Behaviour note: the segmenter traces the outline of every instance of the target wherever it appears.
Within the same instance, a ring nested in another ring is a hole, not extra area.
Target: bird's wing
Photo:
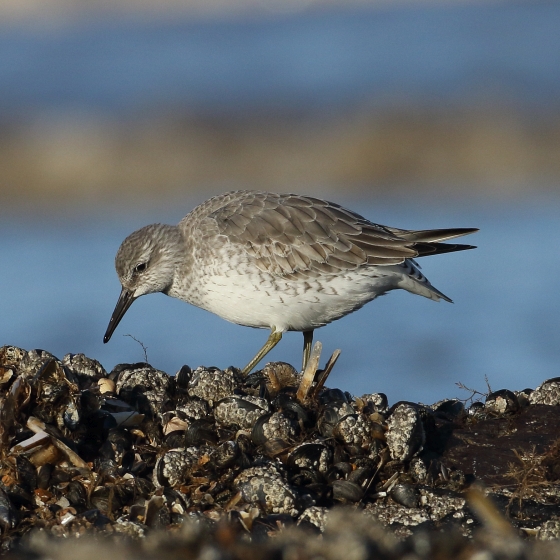
[[[217,196],[211,210],[200,223],[209,236],[219,235],[222,241],[242,247],[248,256],[261,270],[277,275],[288,276],[300,274],[329,273],[352,270],[365,265],[389,265],[401,263],[408,258],[463,248],[468,246],[454,246],[431,242],[466,234],[473,230],[444,230],[439,234],[433,230],[425,233],[393,229],[372,223],[358,214],[333,203],[311,197],[289,194],[283,195],[253,191],[240,191],[224,195],[224,204],[220,206]]]

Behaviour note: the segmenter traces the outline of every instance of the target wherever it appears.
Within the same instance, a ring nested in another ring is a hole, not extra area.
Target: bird
[[[229,321],[240,325],[271,330],[267,341],[242,371],[247,376],[288,330],[303,332],[303,370],[309,360],[314,331],[355,311],[377,297],[395,289],[402,289],[435,301],[451,299],[435,288],[423,274],[415,258],[476,248],[469,245],[442,242],[479,231],[475,228],[408,230],[379,225],[338,204],[310,196],[247,190],[237,190],[212,197],[195,208],[176,225],[152,224],[135,231],[124,240],[116,253],[115,266],[122,288],[103,339],[107,343],[131,304],[142,295],[160,292],[211,312]]]

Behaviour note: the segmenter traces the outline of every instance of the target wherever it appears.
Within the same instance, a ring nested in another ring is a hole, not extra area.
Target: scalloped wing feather
[[[466,249],[468,245],[447,245],[437,242],[474,232],[474,229],[454,229],[411,231],[386,227],[370,222],[360,215],[333,203],[310,197],[291,194],[276,194],[257,191],[238,191],[214,197],[196,209],[199,233],[206,238],[219,234],[223,242],[243,247],[248,257],[253,260],[259,269],[273,274],[294,276],[300,273],[304,276],[354,270],[368,265],[394,265],[419,256]],[[201,220],[200,213],[207,215]]]

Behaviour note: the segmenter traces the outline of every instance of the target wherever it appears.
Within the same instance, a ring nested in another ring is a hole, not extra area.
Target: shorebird
[[[211,198],[194,209],[177,225],[152,224],[135,231],[123,241],[116,255],[115,265],[122,289],[103,340],[108,342],[120,321],[134,300],[149,293],[161,292],[209,311],[235,324],[271,330],[267,341],[242,371],[247,375],[280,340],[285,331],[301,331],[304,337],[303,367],[309,358],[314,330],[353,312],[378,296],[395,289],[403,289],[436,301],[450,299],[432,285],[421,272],[414,258],[475,248],[469,245],[441,243],[479,230],[472,228],[406,230],[374,224],[360,215],[337,204],[309,196],[242,190],[227,193]]]

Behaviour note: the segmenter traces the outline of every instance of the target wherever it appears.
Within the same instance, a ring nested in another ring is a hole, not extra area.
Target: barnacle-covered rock
[[[308,523],[316,527],[320,532],[324,532],[326,525],[328,510],[326,507],[312,506],[305,509],[301,514],[298,519],[298,525]]]
[[[538,532],[538,538],[541,540],[555,540],[560,539],[560,517],[555,517],[555,518],[545,521]]]
[[[158,486],[166,486],[173,487],[186,481],[188,474],[198,463],[200,456],[200,450],[195,447],[189,447],[184,449],[182,448],[169,450],[161,457],[157,461],[154,470],[153,483]]]
[[[208,369],[201,366],[192,373],[188,382],[187,389],[189,396],[196,397],[208,402],[211,406],[216,402],[230,395],[232,395],[236,387],[236,383],[232,374],[215,368]]]
[[[218,401],[214,409],[214,416],[219,424],[228,426],[235,425],[243,429],[251,429],[259,417],[269,412],[270,408],[267,401],[262,398],[250,396],[229,396]]]
[[[176,409],[178,415],[190,420],[199,420],[207,417],[210,413],[209,407],[206,401],[195,398],[189,398],[191,399],[181,401],[177,404]]]
[[[24,355],[18,366],[18,374],[27,377],[34,377],[46,363],[52,361],[59,363],[58,359],[52,353],[39,349],[35,349],[27,352]]]
[[[389,448],[392,458],[403,462],[411,459],[415,454],[421,450],[425,442],[425,434],[418,408],[408,403],[401,403],[395,407],[388,419],[387,423],[388,429],[386,435],[387,444]]]
[[[61,363],[72,372],[81,383],[89,381],[95,383],[99,380],[107,377],[107,373],[101,364],[96,360],[87,357],[83,354],[66,354]]]
[[[345,400],[334,400],[325,405],[322,409],[318,421],[318,427],[322,436],[326,438],[334,436],[334,432],[339,423],[347,416],[355,415],[355,409]]]
[[[261,415],[254,424],[251,435],[253,442],[259,445],[263,445],[274,440],[282,441],[287,443],[295,437],[296,431],[293,421],[288,418],[279,412],[274,412],[276,413]]]
[[[291,451],[288,457],[288,466],[300,469],[311,469],[322,473],[326,473],[332,463],[333,457],[333,453],[330,447],[321,442],[311,442],[309,443],[304,443],[298,446]]]
[[[246,503],[253,504],[258,507],[264,507],[266,513],[286,513],[292,516],[296,516],[299,513],[296,504],[297,499],[295,493],[285,481],[276,467],[272,465],[258,467],[253,467],[243,470],[236,478],[234,482],[235,486],[241,493],[243,499]]]
[[[410,462],[409,471],[410,474],[416,482],[422,483],[425,482],[428,476],[428,467],[422,458],[418,456],[414,456]]]
[[[530,404],[535,404],[556,405],[560,404],[560,377],[548,379],[533,391],[531,393],[528,397]]]
[[[299,383],[300,376],[293,366],[284,362],[268,362],[261,371],[266,380],[266,385],[270,396],[273,397],[277,395],[279,391],[287,387],[296,387]]]
[[[387,396],[383,393],[373,393],[369,394],[365,394],[359,399],[364,402],[367,406],[368,412],[371,413],[376,412],[382,414],[386,414],[389,408],[388,405],[388,400]]]
[[[503,415],[512,414],[518,411],[520,407],[516,395],[511,391],[504,389],[490,393],[486,398],[485,407],[487,411],[497,415]]]
[[[310,428],[313,423],[313,415],[297,400],[293,394],[282,392],[272,401],[272,405],[277,412],[281,412],[285,416],[303,428]]]
[[[531,397],[537,405],[540,392],[549,396],[558,380],[551,380],[536,391],[497,392],[466,410],[461,400],[445,400],[429,407],[401,402],[389,409],[386,396],[376,392],[356,398],[341,390],[324,388],[301,403],[297,397],[298,373],[287,364],[273,363],[245,378],[236,370],[182,367],[174,379],[146,364],[120,365],[108,377],[98,363],[82,355],[67,354],[61,362],[47,352],[0,347],[0,513],[1,551],[17,545],[36,526],[42,533],[70,539],[83,534],[112,535],[112,543],[149,539],[162,533],[166,548],[178,540],[194,554],[249,556],[247,543],[291,542],[285,527],[298,523],[300,531],[310,531],[303,540],[309,556],[344,557],[352,547],[361,557],[400,559],[403,554],[434,558],[443,554],[434,544],[434,528],[458,558],[457,534],[475,537],[473,520],[461,491],[478,479],[494,485],[496,504],[504,511],[509,503],[512,524],[542,538],[555,534],[558,431],[560,425],[552,407],[528,405]],[[359,506],[359,514],[327,512],[343,504]],[[310,536],[321,531],[328,553],[319,552]],[[260,556],[281,557],[287,549],[259,549]],[[399,549],[391,535],[410,539]],[[537,451],[532,448],[532,431],[539,434]],[[515,488],[518,474],[524,482],[523,491]],[[210,539],[198,549],[198,538]],[[386,526],[372,524],[371,515]],[[172,550],[158,546],[149,550]],[[450,523],[460,527],[453,533]]]
[[[46,423],[52,423],[62,430],[66,427],[71,430],[75,430],[80,422],[81,403],[79,389],[71,373],[59,362],[54,357],[43,361],[33,377],[28,379],[36,395],[35,403],[31,408],[32,414]]]
[[[371,431],[371,424],[360,414],[350,414],[343,417],[334,427],[332,431],[332,435],[343,443],[360,447],[366,447],[372,442]]]
[[[172,408],[171,402],[174,389],[174,379],[167,374],[144,363],[135,364],[121,364],[115,367],[111,373],[111,377],[115,379],[117,393],[119,397],[135,407],[139,412],[153,416]]]
[[[22,362],[27,355],[27,351],[17,347],[7,345],[0,348],[0,366],[9,368],[14,367],[18,371],[21,366]]]
[[[211,456],[212,464],[219,468],[227,468],[232,466],[238,459],[241,453],[241,449],[237,442],[228,439],[215,449]]]

